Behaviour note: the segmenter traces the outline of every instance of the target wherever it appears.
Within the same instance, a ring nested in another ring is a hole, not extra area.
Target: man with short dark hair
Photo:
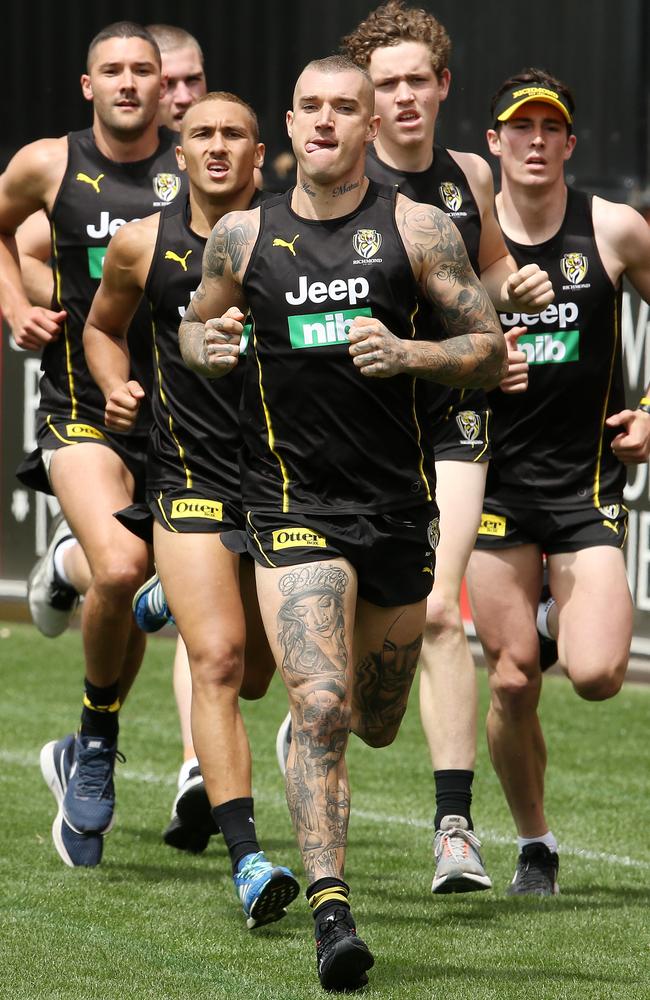
[[[159,124],[179,132],[184,114],[192,104],[206,93],[207,89],[204,67],[204,59],[202,50],[196,38],[188,32],[180,27],[165,24],[151,24],[146,27],[157,43],[162,57],[162,66],[165,89],[160,100],[159,111]]]
[[[636,210],[568,187],[563,171],[575,148],[573,96],[565,84],[541,70],[530,68],[505,81],[495,95],[487,144],[501,166],[501,190],[496,200],[498,218],[511,254],[520,266],[533,258],[548,270],[555,292],[555,302],[535,317],[504,311],[500,319],[509,336],[509,376],[492,395],[494,456],[488,479],[483,514],[468,576],[474,619],[489,664],[491,697],[486,728],[491,755],[517,828],[519,858],[509,894],[547,896],[558,893],[558,845],[544,814],[545,743],[537,710],[542,680],[538,631],[558,644],[555,653],[579,696],[595,702],[615,696],[624,680],[630,649],[633,612],[623,553],[628,520],[623,498],[627,464],[646,461],[650,453],[650,401],[644,397],[634,411],[625,407],[620,334],[622,280],[624,275],[646,301],[650,301],[650,230]],[[538,607],[545,553],[551,598]]]
[[[115,435],[103,426],[103,399],[86,366],[81,340],[86,314],[96,288],[109,239],[126,220],[143,216],[174,199],[182,187],[174,156],[172,133],[157,128],[156,118],[162,83],[160,54],[154,40],[141,25],[119,21],[100,32],[89,44],[87,70],[80,79],[84,97],[93,103],[93,127],[60,138],[40,140],[23,148],[13,158],[0,181],[0,303],[18,344],[25,349],[43,349],[41,396],[37,419],[38,452],[25,462],[20,477],[34,488],[56,493],[68,524],[61,523],[31,581],[55,614],[66,621],[78,593],[87,587],[81,620],[86,670],[80,732],[43,747],[41,770],[59,805],[52,832],[56,849],[67,865],[97,865],[101,859],[104,835],[112,826],[114,805],[113,771],[117,749],[118,709],[140,666],[145,639],[132,621],[131,598],[147,572],[147,548],[114,520],[113,511],[131,502],[142,479],[149,415],[144,407],[131,435]],[[22,221],[43,208],[50,218],[56,289],[51,309],[31,306],[21,281],[13,235]],[[61,558],[56,562],[54,549],[72,533],[80,542],[90,567],[91,581],[67,578]],[[133,322],[132,371],[150,386],[151,360],[149,346],[143,348],[137,325],[148,321],[142,315]],[[61,627],[58,616],[51,634]]]

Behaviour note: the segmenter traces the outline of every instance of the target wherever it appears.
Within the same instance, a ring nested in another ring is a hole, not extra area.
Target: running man
[[[147,547],[116,522],[112,511],[131,503],[143,482],[145,447],[150,415],[145,405],[130,435],[115,435],[103,426],[104,401],[87,368],[83,355],[82,330],[111,236],[129,219],[143,216],[174,199],[181,188],[170,131],[157,129],[156,117],[162,85],[160,55],[153,38],[140,25],[121,21],[101,31],[90,43],[86,71],[81,78],[83,96],[93,104],[93,127],[55,139],[44,139],[24,147],[14,156],[0,182],[0,304],[20,347],[43,351],[40,407],[37,416],[38,452],[25,462],[21,479],[35,488],[56,494],[66,519],[51,540],[48,556],[71,531],[79,540],[83,566],[75,578],[74,568],[48,558],[36,584],[66,623],[78,592],[86,590],[82,619],[85,672],[83,706],[79,733],[48,744],[41,753],[41,770],[59,805],[52,832],[56,849],[67,865],[97,865],[101,859],[104,835],[112,826],[114,807],[113,773],[117,747],[119,708],[140,666],[146,640],[131,618],[130,600],[149,568]],[[44,208],[50,220],[56,289],[51,309],[31,306],[21,280],[14,238],[21,221]],[[151,381],[151,347],[136,333],[146,314],[134,321],[132,359],[134,376],[149,388]]]
[[[473,830],[471,804],[476,750],[477,681],[460,611],[461,584],[479,524],[487,467],[491,449],[489,412],[485,392],[423,383],[418,388],[422,410],[425,443],[433,450],[436,466],[436,496],[441,518],[441,538],[436,554],[436,576],[427,607],[427,622],[420,663],[420,714],[432,761],[436,796],[434,851],[436,866],[432,887],[434,894],[488,889],[492,886],[479,852],[480,843]],[[491,171],[485,160],[475,154],[448,150],[434,142],[439,108],[449,93],[451,44],[445,28],[429,13],[394,0],[374,10],[343,42],[343,52],[368,71],[375,87],[375,110],[381,117],[380,132],[368,152],[366,175],[379,183],[395,185],[412,200],[435,205],[457,224],[471,263],[497,307],[535,313],[553,298],[548,277],[533,263],[519,273],[506,248],[493,211],[494,194]],[[419,336],[434,337],[432,310],[422,302],[417,322]]]
[[[165,88],[159,103],[158,122],[176,132],[180,131],[181,123],[186,111],[207,92],[203,53],[198,41],[194,36],[180,27],[164,24],[147,24],[147,29],[155,40],[161,53],[163,78],[165,83]]]
[[[493,307],[470,266],[462,241],[443,213],[368,181],[364,174],[365,148],[377,135],[373,87],[367,73],[342,56],[311,62],[299,76],[287,124],[298,166],[297,187],[249,212],[236,212],[222,218],[207,243],[202,280],[180,326],[181,352],[191,368],[216,378],[237,367],[244,316],[249,308],[253,323],[252,354],[246,365],[242,411],[242,490],[248,530],[248,549],[255,559],[258,593],[267,635],[289,695],[293,732],[286,773],[288,803],[309,883],[306,893],[314,916],[319,980],[325,990],[355,990],[364,985],[374,957],[357,934],[343,878],[350,800],[344,751],[350,729],[374,747],[390,744],[399,729],[420,652],[427,595],[431,589],[438,522],[432,469],[422,451],[414,405],[415,375],[455,385],[495,386],[505,373],[505,345]],[[412,321],[419,293],[434,304],[450,338],[443,343],[415,341]]]
[[[505,331],[525,331],[509,337],[510,375],[492,395],[494,452],[476,549],[470,560],[468,579],[474,619],[488,661],[491,695],[487,724],[489,750],[517,828],[519,857],[509,893],[517,895],[552,895],[558,892],[558,844],[544,814],[545,743],[537,711],[541,685],[540,654],[536,625],[545,553],[552,599],[540,610],[539,629],[558,642],[559,660],[578,695],[589,701],[605,700],[617,694],[625,677],[632,633],[632,607],[623,554],[628,515],[622,499],[627,465],[645,461],[650,453],[650,401],[644,397],[635,411],[625,408],[620,340],[621,286],[624,274],[644,299],[650,302],[650,231],[636,210],[567,187],[563,171],[575,148],[573,96],[565,84],[535,68],[506,79],[493,98],[488,144],[501,167],[501,191],[496,200],[498,217],[510,252],[521,266],[534,258],[549,272],[557,298],[538,317],[504,313],[500,319]]]
[[[192,732],[212,811],[194,829],[205,841],[214,823],[221,830],[230,853],[235,887],[242,902],[249,928],[277,920],[298,891],[298,884],[287,868],[273,868],[257,843],[253,814],[250,750],[237,696],[259,697],[265,693],[275,668],[257,605],[252,560],[232,554],[220,541],[221,531],[243,530],[237,454],[240,442],[238,411],[243,370],[224,382],[209,381],[189,371],[179,353],[177,331],[183,311],[201,277],[201,261],[208,236],[223,214],[258,203],[253,171],[263,163],[264,146],[259,142],[257,119],[250,107],[233,94],[218,92],[202,97],[183,118],[178,153],[179,168],[189,174],[190,194],[165,211],[121,228],[108,249],[101,283],[90,311],[84,334],[84,345],[89,366],[106,399],[106,426],[127,433],[136,420],[144,395],[143,387],[129,376],[127,331],[144,294],[152,319],[156,364],[152,439],[147,465],[148,533],[153,519],[154,554],[161,581],[188,653],[192,672]],[[192,798],[185,796],[185,807],[191,809]],[[129,511],[120,518],[129,525]]]

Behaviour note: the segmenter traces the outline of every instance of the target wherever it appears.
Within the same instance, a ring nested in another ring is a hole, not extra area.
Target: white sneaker
[[[27,589],[28,604],[33,622],[39,631],[47,637],[55,637],[61,634],[67,627],[79,601],[79,595],[74,588],[60,580],[54,568],[54,554],[57,547],[65,539],[74,537],[62,513],[58,513],[51,524],[47,549],[45,553],[35,564],[28,578]]]
[[[469,830],[467,820],[462,816],[450,815],[443,818],[434,838],[434,852],[436,863],[436,870],[432,885],[433,894],[485,890],[492,887],[491,881],[484,868],[479,851],[480,841],[473,832]]]
[[[283,776],[286,772],[287,761],[291,742],[291,713],[289,712],[282,722],[278,730],[276,738],[276,753],[279,767]]]

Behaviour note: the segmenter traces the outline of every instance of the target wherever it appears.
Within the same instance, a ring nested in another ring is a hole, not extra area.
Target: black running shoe
[[[543,635],[538,630],[538,634],[540,650],[539,657],[542,672],[546,671],[558,661],[558,648],[556,640]],[[540,603],[545,604],[552,596],[549,586],[545,582],[540,594]]]
[[[357,937],[354,919],[350,911],[343,906],[330,911],[321,919],[316,919],[317,969],[322,988],[327,991],[338,992],[354,992],[367,984],[368,979],[365,973],[374,965],[374,958],[364,941]]]
[[[541,842],[534,842],[523,847],[522,851],[518,858],[516,870],[512,881],[507,890],[507,895],[522,895],[551,896],[559,894],[559,886],[557,880],[559,865],[558,854],[549,850],[547,846]]]
[[[179,790],[172,807],[171,821],[163,834],[163,840],[167,845],[193,853],[201,853],[205,850],[212,835],[218,833],[219,829],[211,814],[211,809],[199,767],[196,766],[190,769],[187,779]]]

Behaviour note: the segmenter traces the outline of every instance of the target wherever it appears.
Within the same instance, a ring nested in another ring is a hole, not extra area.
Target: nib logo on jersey
[[[288,316],[287,321],[292,349],[299,349],[329,346],[347,343],[349,329],[356,316],[373,316],[370,307],[344,308],[320,313],[313,313]],[[306,274],[298,278],[298,292],[285,292],[285,299],[291,305],[300,305],[309,302],[316,304],[326,302],[347,301],[352,307],[360,300],[367,300],[370,291],[368,281],[362,277],[343,279],[334,279],[327,284],[320,281],[310,283]]]
[[[556,326],[560,328],[546,332],[529,332],[519,337],[516,346],[525,353],[529,365],[559,364],[578,361],[580,357],[580,329],[565,329],[570,324],[574,324],[579,318],[579,306],[573,302],[552,303],[538,315],[532,314],[504,313],[498,314],[503,328],[518,326],[534,327],[535,325]]]

